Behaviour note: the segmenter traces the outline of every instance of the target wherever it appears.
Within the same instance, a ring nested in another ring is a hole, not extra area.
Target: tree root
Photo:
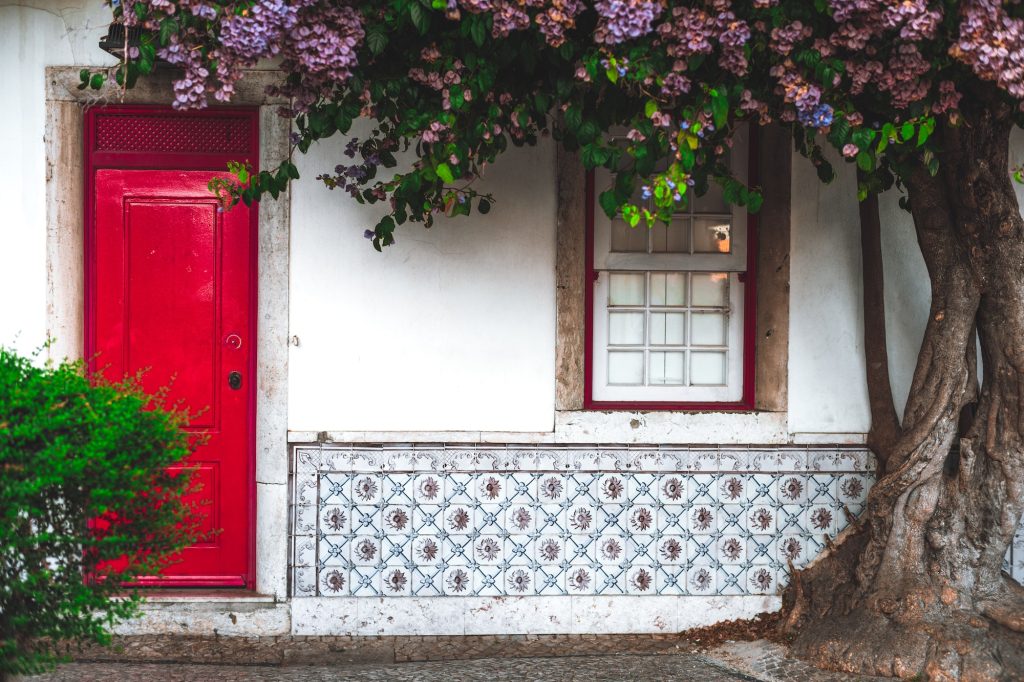
[[[999,682],[1024,679],[1024,636],[976,613],[958,612],[950,620],[940,623],[924,621],[911,622],[896,614],[891,618],[858,611],[852,614],[805,626],[791,643],[791,653],[819,667],[836,671],[907,679],[916,678],[932,681],[986,681]]]
[[[1003,590],[996,594],[979,601],[977,605],[979,612],[996,623],[1006,628],[1019,633],[1024,633],[1024,587],[1003,575]]]

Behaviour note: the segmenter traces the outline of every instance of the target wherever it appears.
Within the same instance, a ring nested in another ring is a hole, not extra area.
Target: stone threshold
[[[374,637],[346,636],[299,636],[295,635],[248,637],[158,635],[114,636],[109,647],[89,645],[68,652],[76,662],[162,663],[228,665],[315,665],[338,666],[494,658],[551,657],[620,654],[676,654],[699,651],[700,644],[682,634],[620,635],[563,635],[396,636]]]
[[[275,596],[262,594],[250,590],[217,588],[204,589],[198,588],[151,588],[145,587],[138,590],[139,594],[149,603],[171,604],[176,603],[216,603],[220,604],[241,603],[275,603]]]

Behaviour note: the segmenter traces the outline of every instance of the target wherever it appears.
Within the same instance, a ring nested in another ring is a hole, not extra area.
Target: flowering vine
[[[313,142],[347,131],[360,116],[377,123],[366,139],[350,140],[338,165],[319,180],[364,202],[385,202],[388,212],[368,234],[377,248],[393,243],[395,227],[411,220],[431,224],[436,216],[488,212],[494,200],[473,190],[473,181],[511,145],[528,145],[549,134],[579,153],[585,165],[612,170],[614,183],[600,194],[600,204],[610,215],[620,211],[631,224],[667,219],[711,182],[722,184],[727,200],[757,210],[761,196],[733,177],[724,159],[740,124],[778,122],[793,126],[799,150],[814,162],[823,180],[834,176],[822,145],[831,145],[861,170],[861,194],[888,188],[901,176],[908,158],[921,159],[935,172],[938,162],[929,140],[939,115],[955,123],[965,88],[991,88],[1016,104],[1024,97],[1024,20],[1021,5],[990,0],[818,0],[142,0],[114,6],[117,18],[145,30],[139,47],[130,49],[115,78],[129,86],[160,58],[182,69],[175,83],[175,107],[192,108],[231,100],[237,82],[263,59],[278,59],[282,79],[271,90],[290,101],[281,113],[295,120],[295,149],[304,153]],[[232,201],[253,201],[267,191],[276,196],[298,172],[290,163],[217,189]],[[412,167],[386,176],[379,169],[397,169],[396,152],[413,151]],[[102,85],[102,75],[83,71],[83,87]]]

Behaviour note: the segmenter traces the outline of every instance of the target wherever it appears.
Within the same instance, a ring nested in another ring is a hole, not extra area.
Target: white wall
[[[789,356],[789,399],[790,431],[800,433],[863,433],[870,427],[864,367],[860,241],[855,176],[848,164],[832,159],[840,177],[828,186],[820,182],[811,163],[795,153],[792,164],[790,341]]]
[[[554,306],[555,198],[554,148],[549,142],[537,148],[510,151],[492,167],[479,189],[493,192],[497,201],[489,215],[442,220],[428,231],[419,224],[407,224],[396,231],[396,244],[377,254],[361,234],[374,224],[380,208],[361,206],[342,192],[330,192],[313,179],[317,173],[349,160],[340,153],[345,141],[340,139],[319,146],[297,160],[303,179],[294,186],[292,204],[291,334],[299,338],[291,350],[289,426],[291,430],[452,431],[548,431],[553,428],[555,310]]]
[[[898,206],[901,193],[894,189],[880,197],[880,212],[885,291],[886,327],[890,378],[897,414],[902,417],[926,324],[930,302],[930,284],[923,257],[917,242],[913,221],[909,213]]]
[[[97,44],[109,24],[110,9],[97,0],[78,0],[71,2],[28,1],[17,4],[0,4],[0,62],[6,65],[3,78],[6,95],[5,106],[0,107],[0,148],[4,151],[0,167],[0,206],[4,207],[0,227],[0,343],[28,352],[42,344],[46,338],[45,170],[44,153],[45,98],[44,68],[51,64],[108,64],[113,58],[98,49]]]

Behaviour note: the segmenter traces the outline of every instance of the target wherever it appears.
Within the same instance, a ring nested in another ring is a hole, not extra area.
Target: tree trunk
[[[886,469],[870,493],[865,513],[814,563],[794,577],[784,599],[786,630],[792,635],[794,652],[828,668],[861,673],[942,680],[1018,680],[1024,678],[1024,590],[1001,572],[1002,561],[1024,509],[1024,226],[1008,172],[1008,150],[1013,111],[993,98],[978,96],[959,126],[939,126],[940,171],[932,177],[920,161],[905,179],[919,241],[933,287],[930,314],[899,436],[885,454]],[[984,375],[979,396],[975,378],[975,329],[981,344]],[[962,407],[977,400],[977,409],[966,435],[959,437]]]
[[[900,424],[894,405],[888,363],[884,293],[884,273],[881,240],[881,230],[878,195],[870,191],[866,198],[860,202],[859,209],[863,282],[864,337],[867,385],[871,418],[871,424],[866,443],[876,457],[877,474],[885,471],[886,458],[900,434]]]

